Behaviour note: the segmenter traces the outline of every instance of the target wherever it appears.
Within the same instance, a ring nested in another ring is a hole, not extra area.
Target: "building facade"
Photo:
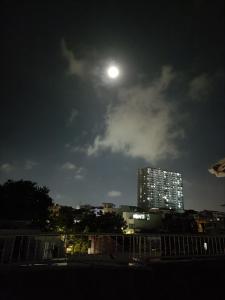
[[[124,233],[129,234],[142,233],[151,232],[155,232],[160,230],[162,226],[162,218],[161,214],[157,213],[149,213],[141,212],[143,213],[138,212],[132,213],[134,212],[123,212],[123,218],[126,222],[127,226],[124,231]]]
[[[162,170],[157,168],[146,167],[138,169],[138,177],[137,200],[137,204],[140,208],[144,209],[161,208],[166,208],[173,209],[177,211],[183,211],[184,207],[183,200],[183,186],[182,177],[180,173]]]

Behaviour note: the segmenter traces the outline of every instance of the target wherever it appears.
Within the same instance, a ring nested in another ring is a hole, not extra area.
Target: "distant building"
[[[130,212],[123,212],[122,217],[123,215],[123,218],[126,222],[127,226],[125,230],[123,231],[127,234],[131,234],[145,232],[154,232],[159,231],[162,225],[162,218],[161,214],[157,213],[133,212],[128,211]]]
[[[112,213],[116,212],[115,205],[116,204],[110,203],[102,203],[102,205],[103,209],[102,207],[103,214],[108,213]]]
[[[76,210],[78,211],[79,209],[81,213],[81,217],[82,215],[84,212],[84,211],[93,213],[97,216],[99,216],[102,212],[103,214],[103,206],[94,206],[87,204],[85,205],[80,205],[80,208]]]
[[[146,210],[154,208],[167,208],[182,212],[184,208],[183,199],[183,188],[182,177],[180,173],[162,170],[157,168],[146,167],[138,169],[138,184],[137,199],[137,203],[139,207]]]
[[[57,217],[58,217],[60,213],[61,206],[58,204],[53,204],[53,205],[49,207],[50,217],[54,217],[52,218]]]
[[[116,208],[116,213],[121,215],[122,217],[123,212],[142,212],[142,209],[136,206],[128,205],[120,205],[119,208]]]

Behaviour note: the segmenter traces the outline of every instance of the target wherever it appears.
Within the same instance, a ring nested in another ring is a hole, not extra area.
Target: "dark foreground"
[[[182,262],[154,263],[149,268],[133,267],[93,266],[85,266],[45,267],[41,266],[33,267],[17,267],[0,269],[0,300],[20,300],[51,299],[55,300],[60,299],[133,299],[202,299],[223,299],[225,289],[225,260],[217,261],[198,261]]]

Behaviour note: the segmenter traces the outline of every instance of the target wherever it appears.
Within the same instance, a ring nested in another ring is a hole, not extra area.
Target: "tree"
[[[122,228],[125,228],[126,224],[126,223],[123,218],[119,215],[114,213],[99,214],[101,215],[96,216],[94,213],[90,212],[89,213],[85,213],[81,218],[80,222],[76,224],[75,225],[74,227],[77,232],[90,233],[96,232],[101,233],[122,233]]]
[[[32,224],[37,226],[42,229],[46,227],[49,216],[49,207],[54,203],[49,195],[49,190],[46,186],[40,187],[36,182],[20,180],[18,181],[9,180],[0,186],[0,219],[5,220],[29,220]]]
[[[50,225],[51,229],[56,231],[59,232],[70,232],[73,228],[75,216],[75,209],[69,206],[58,206],[57,204],[58,208],[57,213],[51,213],[50,220]]]
[[[97,218],[97,227],[100,232],[107,233],[122,233],[122,227],[123,229],[126,227],[126,223],[122,217],[121,215],[114,213],[105,213],[107,214],[103,214],[98,217]]]
[[[78,233],[83,233],[96,232],[97,230],[97,216],[93,213],[95,212],[87,211],[83,211],[81,215],[80,216],[80,221],[75,224],[74,225],[74,231]]]
[[[163,230],[169,233],[193,233],[197,232],[197,230],[196,223],[194,219],[193,214],[194,211],[188,211],[186,212],[181,214],[181,213],[166,214],[164,219],[163,220]]]

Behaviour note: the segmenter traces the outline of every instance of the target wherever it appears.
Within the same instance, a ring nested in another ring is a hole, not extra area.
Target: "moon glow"
[[[112,79],[116,79],[119,75],[120,71],[119,73],[119,68],[117,66],[111,65],[113,66],[109,66],[107,70],[107,73],[108,77]]]

